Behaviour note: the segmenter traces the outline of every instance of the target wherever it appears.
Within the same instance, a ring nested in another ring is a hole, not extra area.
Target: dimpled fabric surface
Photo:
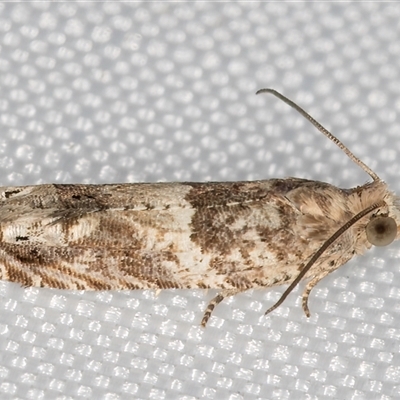
[[[400,194],[400,125],[398,117],[400,110],[400,5],[395,3],[251,2],[13,3],[0,3],[0,159],[1,185],[25,185],[45,183],[97,183],[174,181],[247,180],[293,176],[330,182],[344,188],[366,183],[368,176],[295,111],[270,95],[254,96],[257,89],[272,86],[297,102],[329,129]],[[264,311],[278,299],[285,286],[252,291],[224,300],[216,309],[205,330],[199,326],[205,307],[217,291],[185,290],[110,292],[87,293],[21,287],[0,281],[0,399],[8,399],[348,399],[394,399],[400,397],[400,242],[384,248],[374,249],[331,274],[316,286],[310,297],[311,318],[307,319],[301,308],[302,283],[276,312],[264,318]]]

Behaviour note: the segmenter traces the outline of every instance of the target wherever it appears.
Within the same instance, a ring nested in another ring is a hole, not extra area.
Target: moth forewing
[[[376,174],[356,157],[334,136],[292,101],[272,89],[263,89],[257,93],[270,92],[292,106],[338,146],[374,180],[370,183],[351,189],[342,189],[323,182],[294,178],[239,182],[86,185],[46,185],[0,188],[0,278],[23,285],[76,290],[116,290],[186,288],[221,289],[218,295],[209,303],[201,323],[205,326],[215,306],[227,297],[249,289],[289,284],[281,299],[266,312],[277,308],[303,277],[309,279],[303,294],[303,310],[309,315],[307,301],[310,291],[321,279],[356,255],[364,252],[373,245],[385,246],[399,237],[400,216],[398,201]]]

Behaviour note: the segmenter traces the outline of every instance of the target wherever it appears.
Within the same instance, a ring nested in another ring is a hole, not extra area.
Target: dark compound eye
[[[372,244],[376,246],[384,246],[388,245],[393,242],[397,235],[397,225],[394,219],[390,217],[385,217],[381,216],[372,219],[366,226],[366,233],[368,241]]]

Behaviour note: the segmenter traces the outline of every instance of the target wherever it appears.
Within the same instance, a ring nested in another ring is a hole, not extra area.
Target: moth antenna
[[[274,95],[296,110],[298,112],[305,118],[310,122],[322,133],[329,139],[334,143],[356,164],[361,168],[368,174],[369,174],[374,181],[380,180],[377,174],[364,163],[357,157],[335,136],[325,128],[302,108],[291,100],[277,91],[273,89],[265,88],[257,91],[256,94],[265,93],[270,93]]]
[[[290,285],[285,291],[277,302],[264,313],[268,314],[280,306],[287,297],[311,268],[318,259],[326,250],[329,246],[354,224],[372,211],[376,209],[387,205],[384,201],[381,201],[373,204],[360,212],[353,217],[336,231],[330,238],[326,240],[320,248],[315,253],[306,265]],[[305,305],[307,308],[307,303]]]

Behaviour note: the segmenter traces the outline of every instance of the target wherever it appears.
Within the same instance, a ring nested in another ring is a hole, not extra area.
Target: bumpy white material
[[[294,176],[327,181],[344,188],[362,184],[368,177],[294,111],[271,96],[254,96],[257,89],[271,86],[295,100],[348,145],[350,149],[400,193],[400,125],[396,118],[399,111],[400,4],[392,3],[209,3],[71,3],[0,3],[0,166],[2,186],[44,183],[240,180]],[[206,330],[199,327],[203,312],[214,292],[193,291],[72,293],[54,290],[26,289],[0,282],[0,399],[234,399],[391,399],[400,397],[400,286],[400,243],[395,243],[388,248],[375,249],[332,274],[315,289],[310,298],[311,319],[307,320],[301,310],[299,289],[281,307],[267,318],[262,314],[279,296],[285,287],[245,293],[219,304]]]

